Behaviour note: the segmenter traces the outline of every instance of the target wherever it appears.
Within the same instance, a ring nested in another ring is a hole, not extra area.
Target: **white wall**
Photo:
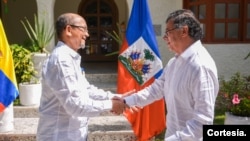
[[[161,35],[157,37],[159,48],[159,49],[161,53],[163,64],[165,65],[168,61],[174,54],[168,50],[168,48],[165,42],[162,37],[164,36],[166,27],[165,22],[167,18],[168,14],[175,10],[182,8],[182,1],[180,0],[148,0],[148,4],[150,9],[152,21],[154,25],[161,25]]]
[[[244,59],[250,51],[250,44],[206,44],[204,45],[211,54],[211,55],[214,59],[216,63],[218,71],[218,73],[220,77],[224,76],[227,81],[233,74],[237,72],[241,72],[244,75],[250,75],[250,56],[248,59],[244,60]]]
[[[243,60],[243,59],[247,54],[250,50],[250,44],[205,44],[206,47],[211,54],[217,64],[219,76],[223,76],[227,79],[231,77],[234,73],[239,72],[246,75],[250,75],[250,58]],[[30,19],[33,19],[33,15],[37,10],[36,4],[36,0],[19,0],[13,1],[8,1],[9,11],[7,14],[2,11],[3,22],[5,29],[7,37],[10,43],[22,43],[26,35],[24,30],[20,22],[21,19],[26,16]],[[179,9],[183,7],[182,0],[148,0],[149,8],[151,13],[152,23],[155,25],[161,25],[161,32],[157,39],[163,62],[164,66],[173,55],[168,49],[168,48],[162,37],[165,31],[165,21],[169,13],[175,10]],[[54,17],[57,18],[61,14],[67,12],[73,12],[77,13],[78,6],[81,0],[74,0],[68,1],[56,0],[55,5]],[[119,20],[121,23],[123,21],[127,22],[132,8],[133,0],[115,0],[116,3],[119,9]]]
[[[250,57],[246,60],[243,59],[247,54],[250,50],[250,44],[204,44],[204,45],[210,53],[213,58],[214,58],[215,62],[217,65],[218,73],[219,77],[224,77],[226,80],[230,78],[234,73],[239,72],[243,74],[244,75],[250,75]],[[152,21],[154,25],[158,25],[158,24],[162,25],[162,35],[157,37],[159,48],[162,58],[163,64],[165,65],[168,61],[174,54],[168,50],[168,48],[162,37],[164,35],[165,29],[165,21],[169,13],[175,10],[179,9],[183,7],[182,2],[181,0],[148,0],[149,8],[150,8]],[[132,0],[126,0],[131,3],[134,1]]]

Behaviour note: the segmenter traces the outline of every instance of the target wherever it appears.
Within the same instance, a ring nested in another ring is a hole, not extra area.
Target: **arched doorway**
[[[112,33],[114,31],[118,32],[117,22],[118,24],[118,12],[117,7],[114,1],[112,0],[106,1],[108,0],[82,0],[82,1],[79,7],[78,13],[84,17],[86,19],[90,36],[87,40],[85,49],[82,49],[79,51],[82,57],[82,62],[100,62],[107,61],[116,62],[117,60],[117,55],[107,56],[106,55],[119,49],[119,46],[117,42],[109,36],[106,32]]]

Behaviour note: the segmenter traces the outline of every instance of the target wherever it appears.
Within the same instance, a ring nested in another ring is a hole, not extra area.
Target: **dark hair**
[[[59,39],[60,37],[61,39],[61,35],[64,29],[68,24],[68,20],[66,19],[68,19],[66,15],[62,15],[60,16],[59,16],[57,20],[55,25],[56,33]]]
[[[191,10],[186,9],[182,9],[180,10],[175,11],[171,13],[170,13],[166,21],[166,23],[171,20],[173,21],[175,27],[181,27],[187,25],[189,29],[189,36],[195,40],[198,40],[202,38],[202,30],[200,24],[200,23]]]

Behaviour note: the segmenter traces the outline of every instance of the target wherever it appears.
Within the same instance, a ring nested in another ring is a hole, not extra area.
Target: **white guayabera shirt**
[[[102,112],[111,110],[112,106],[112,101],[110,100],[114,95],[109,92],[106,92],[92,85],[91,86],[82,73],[80,66],[81,57],[78,53],[74,51],[62,42],[59,41],[57,45],[51,54],[48,60],[46,60],[43,66],[42,79],[42,93],[39,110],[40,117],[37,132],[37,141],[87,141],[87,133],[88,117],[95,116],[99,115]]]
[[[133,105],[144,106],[150,103],[163,97],[165,98],[166,105],[167,109],[166,126],[167,128],[165,136],[165,141],[202,141],[203,137],[202,138],[203,133],[202,129],[204,125],[213,124],[214,114],[214,107],[219,88],[217,73],[217,69],[214,61],[207,51],[202,45],[200,41],[196,41],[180,55],[172,58],[164,69],[163,73],[160,78],[156,80],[153,84],[145,89],[140,91],[136,94],[125,98],[127,104],[131,106]]]

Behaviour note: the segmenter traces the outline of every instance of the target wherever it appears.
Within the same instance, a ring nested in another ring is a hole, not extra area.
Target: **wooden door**
[[[87,40],[85,49],[82,49],[79,51],[82,56],[82,61],[84,62],[95,61],[117,61],[117,55],[107,56],[106,55],[119,49],[119,46],[117,42],[105,32],[109,32],[111,33],[114,31],[118,31],[117,27],[118,19],[117,14],[118,16],[118,11],[116,5],[113,0],[83,0],[80,6],[79,14],[83,16],[87,22],[88,28],[88,29],[90,36]]]

